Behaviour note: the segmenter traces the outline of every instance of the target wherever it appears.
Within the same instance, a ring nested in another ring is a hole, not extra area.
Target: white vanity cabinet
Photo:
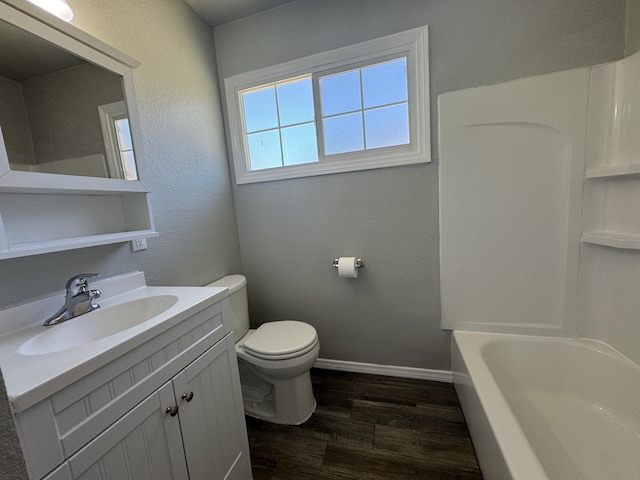
[[[233,334],[223,321],[224,314],[228,309],[228,299],[224,298],[187,318],[169,329],[17,415],[16,421],[30,478],[52,480],[92,479],[143,480],[173,479],[178,480],[251,479],[251,470],[247,437]]]
[[[177,417],[172,418],[163,411],[163,406],[174,403],[172,384],[169,382],[138,405],[54,472],[44,479],[49,480],[90,479],[94,478],[111,479],[171,479],[188,478],[187,469],[183,454],[179,421]]]
[[[239,389],[233,338],[231,333],[191,364],[68,460],[61,470],[50,476],[55,480],[70,479],[141,480],[184,479],[251,479],[247,440],[241,401],[237,396]]]
[[[175,377],[172,381],[181,428],[184,448],[190,479],[251,479],[251,472],[247,436],[233,333],[229,335],[225,339],[209,350]]]

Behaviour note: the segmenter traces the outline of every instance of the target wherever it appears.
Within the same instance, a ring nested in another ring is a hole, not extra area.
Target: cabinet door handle
[[[187,400],[185,401],[190,402],[193,398],[194,394],[193,392],[189,392],[187,393],[183,393],[182,395],[182,399]]]
[[[172,417],[176,416],[178,413],[178,407],[176,404],[175,406],[171,406],[167,407],[165,411]]]

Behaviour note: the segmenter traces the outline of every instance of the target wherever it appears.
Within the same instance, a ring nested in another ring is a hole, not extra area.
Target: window
[[[127,107],[125,101],[121,101],[98,106],[98,110],[105,146],[110,177],[128,180],[135,180],[138,178],[137,173],[128,115]]]
[[[427,40],[427,28],[423,27],[260,70],[246,73],[225,79],[225,87],[236,179],[238,184],[393,166],[430,161]]]
[[[244,133],[249,166],[252,171],[270,168],[310,163],[318,160],[311,77],[307,76],[247,90],[241,92],[242,112],[245,126]]]
[[[331,155],[401,145],[410,144],[407,77],[407,58],[403,57],[361,68],[319,77],[324,155]]]

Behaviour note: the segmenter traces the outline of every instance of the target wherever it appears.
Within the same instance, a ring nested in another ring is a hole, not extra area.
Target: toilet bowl
[[[248,309],[245,277],[241,275],[230,275],[208,285],[229,288],[230,313],[232,317],[236,352],[238,360],[244,408],[247,415],[275,423],[296,425],[306,422],[314,411],[316,406],[309,372],[318,357],[320,347],[316,331],[314,327],[306,323],[292,320],[283,320],[264,323],[256,329],[249,329]]]

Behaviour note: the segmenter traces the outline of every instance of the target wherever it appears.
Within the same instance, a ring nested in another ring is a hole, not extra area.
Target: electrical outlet
[[[147,244],[146,239],[136,239],[131,241],[131,250],[134,251],[138,251],[147,249]]]

